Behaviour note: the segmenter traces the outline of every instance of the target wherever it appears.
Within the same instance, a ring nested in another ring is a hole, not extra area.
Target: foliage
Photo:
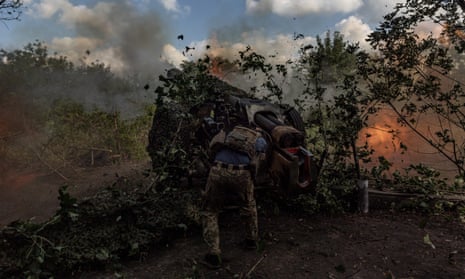
[[[267,61],[266,57],[257,53],[248,45],[245,50],[239,51],[240,59],[235,61],[238,67],[244,75],[248,75],[249,79],[257,79],[257,73],[264,76],[258,78],[263,81],[260,87],[254,86],[251,88],[251,92],[256,96],[262,96],[266,99],[282,104],[286,94],[284,85],[286,85],[288,74],[288,68],[293,63],[290,59],[284,64],[272,64]],[[263,94],[262,90],[266,91]]]
[[[177,141],[179,136],[174,136],[172,141],[168,141],[159,149],[149,149],[150,154],[152,157],[152,170],[156,175],[155,180],[155,184],[158,188],[152,190],[158,191],[163,190],[160,186],[165,187],[172,187],[178,184],[181,179],[185,179],[188,173],[191,160],[195,154],[186,151],[187,148]]]
[[[339,32],[335,31],[332,35],[328,30],[324,39],[319,36],[316,37],[316,45],[306,45],[301,48],[301,55],[299,59],[299,69],[303,70],[307,76],[305,80],[308,86],[319,84],[328,86],[332,84],[340,84],[346,75],[352,74],[355,72],[356,60],[355,52],[359,48],[355,45],[350,45],[344,40],[344,36]]]
[[[359,88],[357,77],[354,75],[357,67],[357,56],[360,51],[357,45],[350,45],[346,43],[340,33],[335,32],[332,41],[329,32],[323,42],[318,36],[316,46],[311,45],[302,47],[297,69],[304,74],[300,77],[305,86],[299,101],[301,107],[310,112],[307,124],[312,132],[308,134],[310,143],[316,148],[314,152],[318,154],[324,154],[328,157],[321,158],[327,165],[338,164],[355,155],[354,162],[358,166],[357,152],[359,155],[371,153],[357,150],[354,145],[362,128],[366,126],[368,99]]]
[[[463,137],[465,118],[463,102],[465,96],[463,83],[451,76],[451,72],[455,66],[450,51],[455,51],[461,55],[465,49],[465,37],[463,33],[464,18],[463,13],[464,1],[427,1],[409,0],[404,3],[397,5],[394,11],[384,17],[384,21],[370,36],[370,42],[373,48],[378,51],[378,55],[367,57],[359,72],[367,82],[367,86],[374,99],[378,100],[395,112],[400,123],[407,127],[454,165],[458,175],[463,176],[465,171],[464,166],[465,158]],[[440,35],[429,34],[421,35],[418,31],[418,26],[425,23],[441,25],[442,31]]]
[[[366,144],[359,145],[358,137],[362,129],[367,126],[367,121],[372,103],[367,94],[361,89],[359,76],[356,75],[360,56],[367,55],[356,45],[348,44],[340,33],[334,32],[332,39],[328,31],[324,40],[318,37],[316,45],[302,46],[301,55],[296,67],[301,74],[300,79],[304,85],[304,90],[297,101],[299,106],[309,113],[306,124],[309,147],[321,163],[321,169],[316,193],[314,198],[318,203],[317,209],[326,212],[337,212],[354,209],[356,185],[355,179],[359,179],[368,172],[360,167],[359,160],[366,162],[370,161],[373,150]],[[309,196],[301,196],[298,201],[300,202],[309,200]]]
[[[410,204],[408,204],[407,209],[419,210],[426,213],[434,214],[438,214],[456,209],[460,204],[460,202],[454,202],[441,199],[445,191],[451,190],[446,178],[441,177],[440,172],[422,164],[412,165],[405,169],[406,173],[402,175],[397,170],[393,175],[393,184],[396,190],[399,191],[418,194],[418,197],[412,200]]]
[[[145,148],[147,135],[154,108],[153,105],[146,105],[137,115],[129,118],[115,108],[115,96],[126,96],[136,89],[131,81],[117,77],[102,63],[93,63],[76,66],[63,56],[49,55],[47,48],[43,43],[36,41],[25,46],[24,49],[11,51],[1,50],[0,55],[3,59],[0,63],[0,105],[11,111],[12,117],[6,117],[6,124],[11,123],[5,133],[9,140],[5,142],[1,149],[8,161],[29,164],[39,159],[53,165],[67,165],[71,163],[91,165],[95,163],[109,163],[123,159],[140,159],[146,156]],[[19,124],[17,119],[23,119]]]
[[[156,105],[158,106],[162,105],[164,101],[172,101],[186,107],[188,112],[190,108],[204,103],[208,100],[213,101],[217,98],[223,88],[220,81],[209,72],[214,62],[208,55],[204,59],[199,59],[195,62],[186,62],[181,65],[182,70],[172,69],[168,71],[166,76],[160,75],[159,79],[162,85],[156,88],[155,92],[157,95]]]
[[[132,185],[127,179],[124,183],[130,191],[115,186],[102,191],[94,198],[78,202],[68,194],[65,187],[60,189],[60,207],[55,216],[46,222],[38,224],[27,221],[18,221],[11,224],[0,232],[0,251],[1,255],[0,266],[0,277],[21,277],[36,278],[65,277],[75,271],[110,264],[122,258],[139,256],[147,250],[167,242],[180,233],[184,233],[188,226],[192,227],[195,220],[191,219],[188,211],[199,199],[198,193],[193,191],[172,190],[154,194],[133,190],[141,185]]]
[[[56,99],[69,98],[84,103],[87,99],[102,107],[114,107],[112,100],[115,96],[127,94],[135,90],[130,81],[116,76],[112,73],[110,68],[99,62],[84,63],[77,65],[71,62],[64,56],[60,56],[56,54],[50,55],[46,46],[40,40],[26,45],[24,48],[10,51],[2,49],[0,53],[1,60],[0,65],[0,94],[13,93],[36,105],[47,106]]]
[[[35,142],[40,141],[40,137],[38,137],[36,133],[37,129],[43,125],[46,114],[45,112],[32,104],[24,102],[16,94],[0,94],[0,119],[2,120],[0,124],[0,163],[5,162],[15,166],[30,165],[37,159],[30,147],[25,144],[25,137],[29,134],[33,137]]]
[[[181,65],[181,70],[175,69],[168,70],[166,75],[159,76],[161,84],[155,89],[157,109],[149,136],[148,152],[152,160],[152,166],[157,175],[159,181],[172,182],[186,177],[189,172],[205,172],[205,166],[209,164],[208,152],[204,149],[206,139],[196,134],[204,117],[213,117],[216,122],[225,115],[212,115],[211,111],[222,111],[224,93],[233,93],[238,96],[251,97],[252,95],[223,81],[213,74],[226,74],[238,71],[240,67],[237,61],[231,62],[223,58],[206,56],[193,62],[186,62]]]
[[[290,198],[286,203],[286,206],[294,212],[298,212],[298,214],[307,215],[313,215],[322,213],[325,214],[335,214],[344,212],[352,209],[351,205],[347,203],[354,197],[351,196],[346,200],[348,193],[344,193],[348,190],[346,189],[352,188],[352,185],[346,185],[347,188],[335,189],[328,187],[322,187],[317,190],[314,194],[301,194],[295,197]],[[342,190],[342,192],[337,190]]]
[[[410,165],[406,170],[406,174],[401,176],[399,172],[394,172],[394,183],[401,185],[407,185],[407,187],[404,191],[408,192],[419,193],[425,196],[436,196],[440,194],[442,190],[447,190],[448,187],[446,181],[440,177],[440,172],[436,170],[426,166],[422,164],[416,165]]]
[[[90,111],[85,110],[83,105],[78,103],[63,100],[59,100],[54,103],[51,108],[48,117],[47,128],[50,132],[48,140],[44,147],[53,153],[58,155],[65,161],[80,161],[84,160],[88,164],[96,163],[100,156],[101,162],[110,161],[112,157],[116,160],[125,159],[140,159],[145,157],[145,143],[152,114],[153,109],[148,106],[144,114],[134,119],[127,120],[123,120],[119,112],[107,113],[96,108]],[[95,162],[90,162],[91,158]]]
[[[152,168],[157,175],[156,179],[159,184],[169,188],[169,183],[174,183],[187,176],[192,162],[202,151],[197,148],[195,137],[193,136],[198,125],[195,118],[196,110],[200,105],[208,102],[215,103],[216,99],[220,97],[223,83],[209,73],[214,61],[207,56],[195,62],[187,62],[182,65],[182,70],[174,69],[169,70],[165,76],[158,76],[161,83],[155,90],[157,107],[149,136],[149,142],[147,150],[152,160]]]

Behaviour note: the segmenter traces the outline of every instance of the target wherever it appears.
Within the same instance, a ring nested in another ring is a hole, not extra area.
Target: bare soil
[[[51,170],[40,166],[32,168],[20,169],[12,168],[5,164],[0,164],[0,228],[13,221],[18,220],[32,219],[39,222],[44,221],[51,217],[56,211],[59,205],[58,196],[58,189],[64,185],[68,185],[68,192],[73,196],[79,198],[83,198],[92,196],[104,187],[109,186],[117,182],[119,177],[132,177],[132,179],[143,179],[142,172],[151,166],[147,163],[130,163],[129,162],[109,166],[88,168],[68,168],[65,170]]]
[[[352,214],[304,216],[296,212],[279,211],[259,208],[259,223],[261,239],[260,247],[254,252],[242,249],[243,226],[235,211],[227,211],[220,217],[221,239],[224,262],[221,268],[213,271],[199,262],[206,250],[199,228],[194,229],[163,247],[155,247],[147,254],[136,260],[122,262],[120,266],[113,266],[103,270],[76,274],[75,278],[182,278],[465,278],[465,225],[451,214],[427,217],[419,213],[401,212],[384,209],[371,210],[368,214]],[[14,220],[35,217],[39,220],[44,220],[52,215],[58,206],[57,189],[64,183],[71,185],[71,193],[81,198],[93,195],[100,187],[113,183],[121,176],[140,180],[146,164],[122,164],[124,165],[80,170],[68,175],[67,182],[55,173],[44,175],[35,171],[16,172],[4,176],[0,183],[0,227]]]
[[[430,219],[425,228],[420,228],[420,224],[425,220],[421,216],[405,213],[372,212],[367,215],[354,214],[335,216],[317,216],[306,218],[300,218],[284,213],[277,216],[260,216],[260,224],[262,239],[261,247],[256,251],[246,251],[241,247],[242,235],[240,221],[226,216],[223,220],[221,229],[223,255],[225,261],[219,270],[211,270],[199,262],[206,248],[198,231],[186,236],[138,261],[128,262],[116,270],[82,275],[78,278],[113,278],[119,274],[129,278],[465,278],[465,232],[462,224],[437,217]],[[428,235],[434,248],[423,239]]]

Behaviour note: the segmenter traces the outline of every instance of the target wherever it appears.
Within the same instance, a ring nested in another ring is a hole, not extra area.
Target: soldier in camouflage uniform
[[[230,135],[226,136],[223,130],[214,137],[210,146],[213,152],[214,162],[210,170],[204,195],[204,200],[202,213],[203,221],[203,237],[209,248],[209,252],[205,256],[206,263],[213,267],[219,267],[221,264],[221,257],[220,240],[218,222],[218,215],[224,204],[225,199],[229,199],[233,196],[240,204],[240,211],[245,220],[247,233],[245,241],[246,247],[250,249],[256,248],[258,237],[258,227],[256,203],[254,197],[254,186],[252,174],[253,163],[258,154],[264,154],[267,147],[266,141],[259,132],[246,128],[242,128],[237,134],[245,141],[234,144],[228,144],[228,139]],[[243,139],[240,134],[245,132]],[[220,143],[219,147],[215,147]]]

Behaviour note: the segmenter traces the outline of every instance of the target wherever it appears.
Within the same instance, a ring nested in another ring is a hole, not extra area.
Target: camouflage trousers
[[[216,166],[212,166],[208,178],[205,191],[202,209],[203,237],[209,248],[209,253],[221,255],[220,242],[220,238],[218,222],[218,215],[224,205],[225,201],[232,197],[236,198],[235,201],[239,203],[241,214],[246,224],[246,239],[258,240],[258,227],[256,203],[254,197],[254,186],[250,171],[246,170],[235,170]]]

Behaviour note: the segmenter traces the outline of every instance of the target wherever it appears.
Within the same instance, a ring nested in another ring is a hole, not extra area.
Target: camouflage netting
[[[167,83],[162,92],[157,93],[161,96],[173,94],[173,90],[177,93],[171,98],[167,98],[158,103],[153,119],[152,126],[149,133],[147,151],[152,161],[152,167],[155,172],[169,172],[170,176],[178,178],[187,176],[188,166],[190,162],[195,161],[192,157],[198,157],[199,147],[203,144],[202,140],[197,137],[196,133],[204,116],[210,116],[211,106],[209,110],[205,110],[207,103],[214,102],[216,97],[226,94],[232,94],[238,96],[248,96],[246,92],[227,83],[211,75],[201,75],[197,78],[191,77],[181,72],[174,71],[171,75],[177,76],[177,78],[164,79]],[[209,115],[204,115],[206,111]]]
[[[155,169],[160,167],[166,156],[166,154],[164,154],[177,145],[185,151],[189,150],[191,134],[194,128],[192,124],[191,118],[188,114],[186,109],[183,110],[181,106],[177,104],[171,103],[157,107],[154,116],[152,126],[149,133],[149,143],[147,147],[147,151],[152,159],[152,167]],[[157,158],[163,158],[163,160],[157,160]]]
[[[126,191],[113,187],[104,190],[95,196],[79,203],[66,192],[64,188],[60,189],[60,201],[61,207],[54,217],[47,222],[36,224],[29,222],[15,222],[0,231],[0,278],[17,278],[27,276],[34,278],[62,277],[83,270],[113,263],[122,258],[139,257],[144,253],[170,241],[181,233],[185,233],[188,228],[196,227],[198,218],[196,207],[199,199],[199,191],[189,190],[169,189],[162,193],[156,193],[149,191]]]

